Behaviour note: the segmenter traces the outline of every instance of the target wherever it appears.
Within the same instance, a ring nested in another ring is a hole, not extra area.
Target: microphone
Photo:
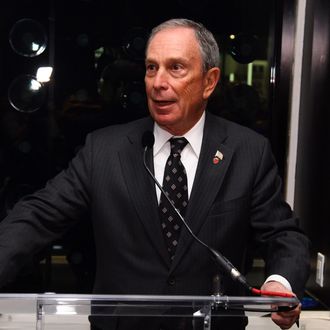
[[[144,149],[144,155],[143,160],[144,166],[150,176],[160,190],[171,206],[175,211],[180,220],[194,239],[196,241],[207,249],[211,254],[214,259],[222,269],[226,271],[230,275],[232,279],[241,283],[248,291],[252,292],[253,288],[250,286],[245,278],[231,263],[227,258],[217,251],[209,246],[198,238],[193,232],[183,217],[170,199],[165,192],[163,188],[149,168],[146,163],[146,158],[147,150],[152,148],[154,144],[154,134],[150,131],[145,131],[142,137],[142,145]]]
[[[142,145],[144,149],[145,147],[145,152],[143,153],[147,153],[146,152],[149,147],[151,149],[153,146],[155,141],[154,134],[150,131],[146,131],[142,136]]]

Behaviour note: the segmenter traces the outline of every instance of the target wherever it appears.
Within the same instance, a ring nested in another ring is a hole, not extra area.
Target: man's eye
[[[174,64],[172,68],[174,68],[172,69],[176,71],[182,69],[182,66],[179,64]]]
[[[156,67],[154,67],[156,66],[152,64],[148,64],[146,67],[147,70],[150,71],[154,71]]]

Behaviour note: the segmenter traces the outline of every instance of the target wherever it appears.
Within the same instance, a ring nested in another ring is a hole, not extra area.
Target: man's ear
[[[204,80],[204,90],[203,95],[204,99],[208,99],[214,90],[220,78],[220,68],[216,67],[212,67],[214,68],[209,69],[205,75]]]

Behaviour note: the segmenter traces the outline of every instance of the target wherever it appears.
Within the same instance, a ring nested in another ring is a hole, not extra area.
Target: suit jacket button
[[[167,281],[168,284],[172,286],[175,285],[176,281],[175,278],[171,277],[169,277]]]

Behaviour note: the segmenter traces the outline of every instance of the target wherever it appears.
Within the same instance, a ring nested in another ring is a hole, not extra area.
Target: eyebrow
[[[184,58],[186,57],[178,56],[180,57],[171,57],[166,59],[166,62],[176,62],[189,63],[189,62],[191,59]],[[153,62],[157,63],[157,60],[156,60],[151,57],[147,57],[145,60],[146,63]]]

